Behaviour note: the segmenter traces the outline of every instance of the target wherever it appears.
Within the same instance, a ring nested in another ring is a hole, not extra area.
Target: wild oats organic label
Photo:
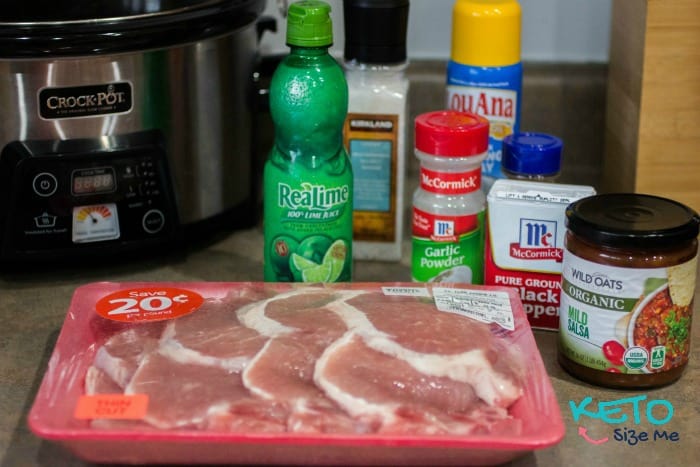
[[[687,362],[689,353],[692,302],[685,304],[677,304],[672,301],[669,289],[668,268],[626,268],[603,265],[580,258],[567,250],[564,256],[560,321],[560,338],[561,348],[567,358],[584,366],[598,370],[619,373],[653,373],[668,370]]]

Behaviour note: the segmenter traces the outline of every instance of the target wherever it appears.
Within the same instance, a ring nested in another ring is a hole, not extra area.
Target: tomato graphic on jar
[[[604,355],[607,360],[612,364],[616,366],[622,366],[624,363],[623,358],[625,351],[625,347],[619,342],[615,340],[609,340],[603,344],[602,349]]]

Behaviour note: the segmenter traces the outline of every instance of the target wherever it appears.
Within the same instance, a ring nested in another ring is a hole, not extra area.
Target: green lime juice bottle
[[[343,145],[343,127],[348,105],[348,90],[343,70],[328,52],[333,39],[329,5],[319,0],[306,0],[289,5],[286,41],[291,50],[274,72],[270,86],[270,110],[275,130],[275,141],[264,169],[264,217],[264,280],[274,282],[327,282],[350,281],[352,273],[352,250],[353,178],[350,159]]]

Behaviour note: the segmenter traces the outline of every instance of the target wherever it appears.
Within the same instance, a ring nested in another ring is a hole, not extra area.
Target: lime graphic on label
[[[314,266],[303,270],[302,273],[303,282],[328,282],[331,270],[330,265],[325,263],[323,264]]]
[[[319,264],[300,255],[296,253],[292,253],[291,259],[293,266],[298,270],[303,272],[305,270],[319,265]]]
[[[299,249],[307,254],[291,253],[290,263],[291,268],[296,278],[304,282],[335,282],[340,276],[344,267],[347,254],[348,248],[343,240],[337,240],[318,255],[316,250],[310,247],[324,244],[325,237],[316,237],[304,245],[303,241]],[[319,256],[323,259],[320,264],[313,260]],[[303,244],[304,249],[301,248]]]
[[[325,265],[329,265],[330,269],[328,281],[332,282],[336,281],[342,273],[346,258],[348,249],[347,246],[343,240],[339,239],[332,244],[324,255],[323,264]]]
[[[321,264],[323,260],[324,255],[328,250],[331,245],[331,239],[323,235],[313,235],[304,239],[299,245],[296,251],[296,253],[304,257],[313,261],[317,264]]]

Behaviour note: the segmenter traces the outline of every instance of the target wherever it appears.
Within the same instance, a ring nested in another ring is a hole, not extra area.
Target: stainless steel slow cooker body
[[[103,7],[102,2],[78,1],[51,3],[56,16],[36,15],[38,10],[19,6],[0,15],[0,103],[4,115],[0,130],[0,149],[20,145],[42,174],[41,160],[46,161],[50,175],[53,156],[70,161],[71,150],[82,152],[75,165],[62,168],[68,187],[59,200],[41,196],[25,223],[37,229],[36,213],[62,205],[87,205],[112,201],[118,211],[117,198],[151,191],[166,199],[148,201],[164,204],[157,235],[137,225],[128,227],[133,233],[101,241],[77,241],[70,231],[75,225],[76,206],[63,210],[67,241],[56,241],[50,251],[33,251],[34,240],[25,240],[21,232],[30,228],[15,225],[25,199],[36,196],[35,190],[16,188],[30,183],[31,176],[11,173],[20,156],[0,156],[0,181],[5,181],[4,205],[0,204],[0,240],[3,244],[1,257],[47,257],[97,249],[116,251],[124,247],[163,243],[161,236],[178,237],[180,228],[226,216],[232,226],[246,226],[254,221],[253,131],[252,82],[260,30],[258,20],[265,1],[194,1],[130,2],[128,6]],[[111,166],[110,159],[115,152],[145,143],[166,153],[153,182],[131,184],[121,178],[120,171],[138,169],[137,158],[115,164],[117,187],[112,193],[75,193],[75,172],[92,174],[90,167]],[[148,222],[136,215],[121,218],[136,224]],[[41,238],[52,238],[50,232]]]

